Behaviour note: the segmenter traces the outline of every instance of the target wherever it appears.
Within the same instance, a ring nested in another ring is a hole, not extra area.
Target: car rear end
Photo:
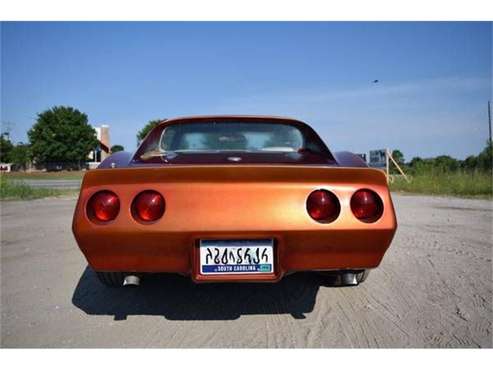
[[[213,165],[185,165],[98,169],[87,173],[84,177],[73,221],[73,231],[79,246],[91,267],[96,271],[136,273],[171,272],[190,276],[196,282],[241,281],[276,282],[288,273],[299,271],[361,270],[378,267],[393,238],[396,228],[396,219],[385,176],[382,171],[366,168],[347,168],[338,166],[273,164],[217,164]]]

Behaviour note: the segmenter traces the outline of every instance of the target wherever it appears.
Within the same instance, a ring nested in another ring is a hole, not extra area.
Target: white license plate
[[[274,269],[273,246],[273,239],[267,239],[263,240],[200,240],[200,273],[204,275],[227,274],[256,274],[273,273]]]

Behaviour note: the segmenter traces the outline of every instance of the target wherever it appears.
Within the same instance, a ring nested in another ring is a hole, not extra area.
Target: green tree
[[[419,164],[423,163],[423,159],[420,157],[413,157],[411,161],[410,160],[409,165],[412,169],[420,165]]]
[[[451,157],[447,155],[440,155],[442,156],[435,157],[433,162],[434,168],[442,172],[451,172],[456,171],[459,167],[459,163],[456,159]]]
[[[426,158],[422,159],[418,157],[420,159],[416,159],[413,163],[413,161],[411,161],[412,165],[412,172],[415,174],[420,174],[433,172],[435,168],[435,162],[434,158]]]
[[[493,154],[493,142],[489,140],[488,139],[486,146],[480,154],[478,155],[477,160],[477,166],[480,170],[492,172],[493,170],[493,160],[492,162]]]
[[[391,155],[394,160],[405,173],[407,169],[404,165],[404,157],[403,153],[399,150],[398,151],[397,149],[392,151]],[[389,158],[390,164],[390,173],[395,174],[399,174],[400,172],[392,161],[391,162]]]
[[[10,154],[10,161],[15,165],[16,169],[26,169],[31,160],[31,149],[29,144],[19,143],[13,148]]]
[[[112,152],[110,153],[115,153],[121,151],[125,151],[124,146],[117,144],[116,144],[112,146],[110,150]]]
[[[466,170],[474,170],[477,168],[478,162],[478,157],[473,155],[469,155],[465,160],[461,162],[461,167]]]
[[[402,152],[399,150],[397,149],[392,151],[392,157],[399,165],[404,164],[404,156]]]
[[[148,122],[137,134],[137,145],[141,145],[140,144],[145,137],[146,137],[148,133],[160,123],[166,119],[156,119]]]
[[[10,154],[13,148],[13,144],[12,143],[8,138],[6,134],[1,134],[0,137],[0,162],[5,163],[9,163],[10,161]]]
[[[95,148],[98,142],[94,128],[88,124],[88,120],[87,115],[72,107],[56,106],[39,114],[36,123],[28,132],[28,136],[31,144],[33,158],[36,163],[45,165],[51,163],[62,163],[66,166],[75,166],[80,169],[82,164],[87,160],[87,156],[90,151]]]

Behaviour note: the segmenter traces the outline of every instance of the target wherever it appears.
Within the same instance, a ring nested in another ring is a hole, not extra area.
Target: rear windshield
[[[281,152],[297,152],[303,149],[318,153],[325,153],[323,146],[311,137],[306,137],[305,133],[298,127],[290,124],[262,122],[232,122],[226,121],[212,122],[194,122],[169,125],[162,130],[160,137],[143,144],[145,148],[140,148],[141,158],[157,156],[171,152],[178,153],[223,152],[253,152],[258,153]]]
[[[177,125],[168,127],[163,131],[160,142],[160,150],[167,151],[181,152],[212,151],[270,151],[287,152],[296,151],[303,147],[304,142],[303,137],[299,129],[293,126],[282,124],[256,123],[243,123],[212,122],[208,123],[201,123]]]

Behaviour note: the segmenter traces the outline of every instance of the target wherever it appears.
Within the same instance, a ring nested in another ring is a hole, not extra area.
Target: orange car
[[[288,118],[255,116],[202,116],[171,119],[162,122],[149,133],[134,154],[118,152],[106,159],[98,168],[85,173],[73,220],[73,232],[80,248],[90,265],[104,284],[115,286],[139,284],[141,277],[148,273],[169,272],[190,276],[195,282],[277,282],[286,274],[301,271],[316,271],[336,274],[344,284],[355,285],[364,280],[369,270],[378,266],[391,242],[397,226],[394,210],[384,172],[370,168],[357,156],[347,152],[332,153],[312,128],[300,121]]]

